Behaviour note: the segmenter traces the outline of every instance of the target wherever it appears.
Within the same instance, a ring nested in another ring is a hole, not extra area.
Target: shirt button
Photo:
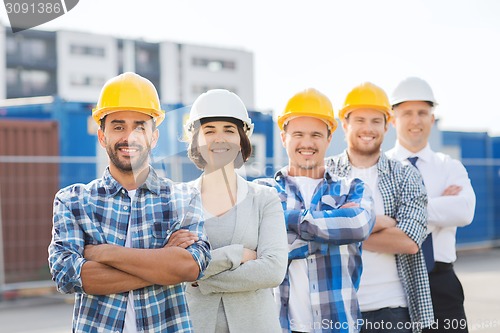
[[[128,206],[124,206],[123,208],[126,212],[129,208]]]

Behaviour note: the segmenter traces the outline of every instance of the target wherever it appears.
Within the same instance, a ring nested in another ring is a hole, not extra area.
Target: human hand
[[[88,261],[92,261],[99,262],[102,254],[108,248],[113,245],[105,244],[98,244],[94,245],[90,244],[89,245],[85,245],[84,252],[84,258],[88,260]]]
[[[352,202],[348,202],[346,203],[339,208],[356,208],[360,206],[358,203]]]
[[[452,196],[457,195],[461,192],[462,188],[461,186],[455,185],[450,185],[443,191],[442,196]]]
[[[256,251],[245,248],[243,248],[243,255],[241,263],[243,264],[244,263],[251,260],[255,260],[257,257]]]
[[[168,240],[167,245],[166,243],[165,247],[180,247],[185,249],[194,243],[199,239],[197,235],[185,229],[179,229],[172,234]]]
[[[377,215],[375,225],[372,231],[372,233],[377,232],[381,230],[396,226],[397,225],[397,221],[393,218],[389,216],[385,215]]]

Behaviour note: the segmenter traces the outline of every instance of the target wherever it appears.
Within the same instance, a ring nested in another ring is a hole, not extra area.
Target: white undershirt
[[[313,324],[312,308],[310,298],[308,270],[307,259],[298,259],[291,262],[289,266],[289,281],[290,285],[289,296],[289,310],[288,314],[291,330],[303,332],[312,332]],[[309,210],[312,197],[316,188],[323,179],[315,179],[307,177],[289,177],[296,183],[304,201],[305,208]]]
[[[124,325],[122,333],[136,333],[138,332],[136,324],[136,315],[134,305],[134,300],[133,291],[129,291],[127,306]],[[132,247],[131,226],[130,217],[129,220],[125,244],[125,247]],[[128,190],[128,194],[131,199],[131,205],[132,207],[135,200],[136,200],[135,195],[137,190]],[[129,210],[131,213],[131,208]]]
[[[362,254],[362,259],[363,269],[358,292],[358,299],[361,311],[372,311],[387,307],[407,307],[405,295],[401,281],[398,275],[395,255],[370,251],[363,249]],[[364,181],[367,186],[372,190],[376,215],[384,215],[384,208],[382,196],[378,186],[378,175],[377,164],[371,167],[363,169],[352,167],[348,178],[358,178]]]

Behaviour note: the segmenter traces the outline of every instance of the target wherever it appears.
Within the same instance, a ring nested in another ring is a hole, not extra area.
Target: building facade
[[[165,41],[156,43],[135,39],[123,39],[110,36],[70,31],[60,31],[54,32],[30,29],[15,33],[4,26],[0,26],[4,33],[0,35],[0,53],[0,74],[7,79],[0,84],[0,98],[15,98],[56,95],[65,100],[87,102],[95,102],[102,86],[107,79],[126,71],[133,71],[151,80],[158,90],[162,103],[190,105],[199,94],[213,88],[225,88],[238,94],[250,110],[254,108],[253,54],[249,51],[209,46],[184,44]]]

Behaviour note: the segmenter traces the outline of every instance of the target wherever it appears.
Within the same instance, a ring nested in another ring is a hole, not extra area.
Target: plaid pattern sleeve
[[[398,222],[398,227],[402,230],[420,247],[422,243],[425,239],[427,234],[427,206],[428,200],[425,188],[420,173],[413,167],[409,165],[403,166],[402,165],[400,183],[400,205],[395,215]]]
[[[394,217],[398,223],[398,227],[420,246],[425,238],[427,230],[427,195],[419,172],[411,166],[404,166],[398,161],[387,159],[383,154],[379,166],[381,175],[379,186],[384,202],[385,214]],[[408,308],[412,321],[419,324],[412,329],[414,333],[421,333],[421,327],[429,327],[432,323],[434,317],[427,271],[421,248],[416,254],[402,254],[396,255],[397,269],[407,297]]]
[[[367,237],[373,227],[375,219],[371,195],[365,188],[364,184],[359,179],[349,183],[346,179],[333,176],[327,171],[323,181],[318,187],[313,195],[310,209],[305,210],[303,200],[297,186],[287,176],[287,171],[285,167],[277,173],[274,179],[259,179],[259,183],[276,188],[282,201],[287,227],[289,247],[289,260],[307,257],[310,297],[313,315],[313,325],[312,332],[359,332],[359,320],[361,316],[356,294],[362,272],[361,257],[361,241]],[[283,332],[290,332],[288,309],[290,286],[288,271],[279,289],[280,305],[280,321]],[[359,207],[340,209],[347,202],[359,203]]]
[[[150,249],[164,247],[171,233],[181,227],[185,227],[199,235],[201,239],[188,249],[198,263],[202,272],[210,260],[209,245],[203,232],[203,223],[196,199],[192,192],[175,190],[172,182],[157,176],[152,167],[146,182],[137,189],[136,198],[133,203],[126,190],[106,171],[103,177],[86,185],[78,184],[63,189],[56,194],[54,205],[52,240],[49,246],[49,264],[51,273],[59,291],[66,293],[75,293],[75,301],[73,323],[73,332],[108,332],[121,331],[123,327],[127,303],[128,293],[105,295],[88,295],[83,289],[80,273],[84,262],[83,252],[85,244],[100,244],[105,243],[124,246],[129,222],[132,233],[132,247]],[[192,332],[187,305],[182,284],[166,286],[154,285],[134,291],[134,304],[136,311],[138,330],[146,332]]]
[[[310,209],[305,210],[287,209],[285,212],[285,217],[287,221],[288,229],[296,232],[301,239],[310,241],[331,243],[337,245],[341,245],[348,244],[365,240],[369,235],[373,227],[375,219],[372,213],[372,205],[371,200],[363,196],[364,192],[364,185],[359,179],[354,179],[349,185],[342,182],[325,182],[313,198],[311,204]],[[341,208],[341,206],[348,202],[353,202],[359,204],[359,207],[353,208]],[[363,202],[360,201],[364,198]]]
[[[178,220],[179,222],[168,235],[166,241],[168,241],[168,237],[175,231],[181,228],[186,229],[198,236],[198,241],[187,248],[200,268],[200,272],[198,279],[202,277],[205,270],[206,269],[211,258],[210,245],[202,223],[203,217],[201,200],[201,196],[197,189],[185,183],[179,183],[174,186],[173,196],[175,199],[175,211],[179,216]]]

